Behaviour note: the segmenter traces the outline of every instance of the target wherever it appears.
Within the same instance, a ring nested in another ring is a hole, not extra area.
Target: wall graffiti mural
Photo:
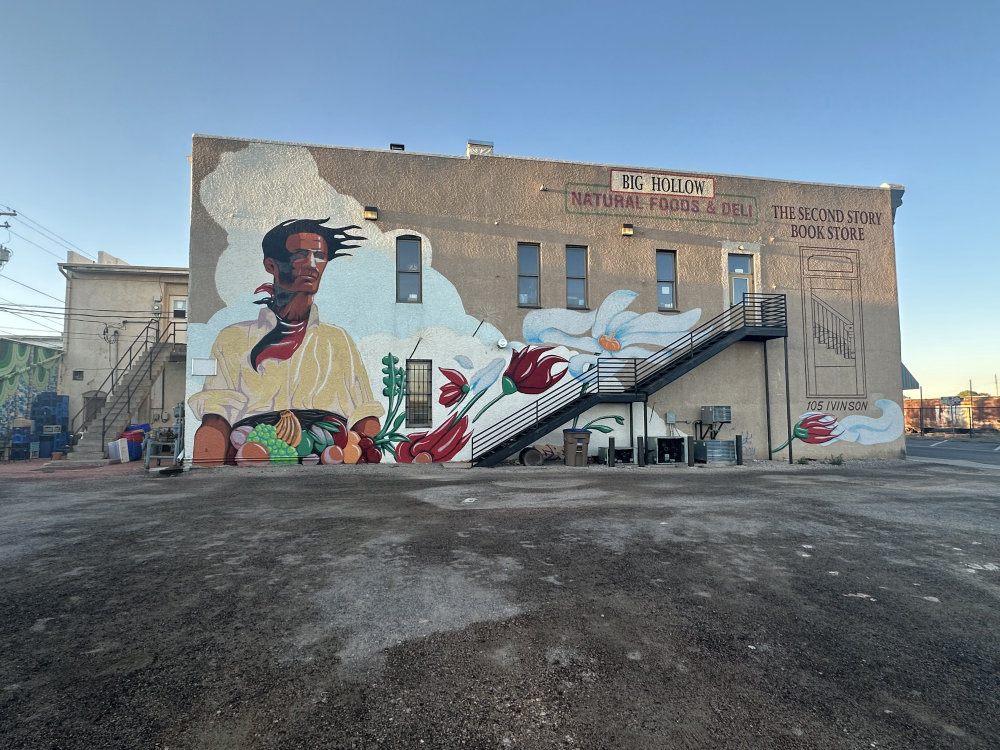
[[[680,316],[641,315],[624,310],[637,295],[627,289],[611,294],[596,312],[580,313],[557,309],[535,311],[525,330],[526,343],[515,342],[499,356],[495,343],[503,336],[497,328],[469,314],[452,283],[433,268],[433,239],[405,229],[387,232],[362,218],[363,205],[339,193],[319,175],[307,149],[279,144],[250,144],[246,149],[223,154],[217,169],[201,182],[199,197],[209,214],[226,231],[227,243],[216,265],[215,288],[224,305],[206,323],[189,325],[189,355],[193,361],[212,363],[212,375],[188,374],[188,404],[193,417],[192,460],[206,464],[323,464],[437,462],[468,458],[475,426],[503,418],[534,401],[569,372],[577,374],[591,367],[597,356],[642,357],[680,335],[700,314],[699,310]],[[428,427],[406,428],[406,358],[402,353],[449,365],[434,369],[436,405]],[[395,288],[396,238],[420,236],[423,292],[420,305],[397,304],[385,290]],[[597,416],[587,427],[604,433],[625,422],[621,416]],[[246,204],[258,206],[260,215],[247,218]],[[248,170],[260,181],[245,181]]]
[[[30,417],[33,394],[56,391],[59,365],[63,352],[7,339],[0,339],[0,445],[5,445],[10,441],[13,419]]]
[[[383,406],[373,398],[365,365],[351,337],[341,328],[321,321],[314,301],[327,265],[366,238],[350,233],[357,225],[335,228],[325,226],[326,220],[297,219],[284,221],[267,232],[262,240],[263,268],[274,279],[253,290],[266,296],[254,302],[261,307],[258,317],[223,328],[210,351],[219,372],[206,378],[203,390],[189,399],[190,408],[201,423],[195,435],[192,457],[198,463],[236,462],[242,464],[274,459],[278,462],[296,462],[299,457],[314,463],[337,449],[341,458],[375,458],[374,438],[379,432]],[[310,438],[313,426],[337,437],[317,455]]]
[[[875,418],[858,415],[850,415],[839,420],[832,415],[818,412],[809,412],[802,414],[793,428],[791,439],[771,451],[775,453],[787,447],[791,441],[798,439],[805,443],[815,445],[824,445],[837,441],[851,442],[863,445],[872,445],[894,441],[903,435],[904,419],[902,410],[898,404],[888,399],[880,399],[874,403],[882,412],[881,417]]]
[[[596,311],[584,312],[555,308],[532,311],[524,319],[523,332],[526,342],[559,345],[578,350],[568,358],[568,370],[574,378],[580,379],[597,365],[599,358],[605,362],[621,360],[621,378],[630,377],[628,364],[623,360],[644,359],[662,349],[667,348],[687,334],[700,318],[701,310],[697,309],[671,316],[655,313],[640,314],[626,309],[639,295],[632,290],[617,290],[606,297]],[[624,420],[619,417],[602,417],[586,423],[582,428],[610,432],[610,428],[597,422],[613,418],[620,426]],[[587,382],[581,382],[581,396],[587,392]],[[572,427],[578,427],[579,418],[575,418]]]
[[[396,447],[395,456],[398,462],[434,462],[451,460],[471,438],[471,425],[477,421],[501,399],[515,394],[536,395],[543,393],[558,382],[566,372],[566,359],[550,353],[551,347],[536,347],[524,346],[513,353],[509,363],[500,376],[500,369],[505,361],[498,358],[474,375],[470,383],[459,370],[440,368],[448,381],[440,390],[439,403],[455,409],[432,431],[411,433]],[[477,402],[490,391],[499,378],[500,392],[478,410],[472,411]]]
[[[328,169],[322,177],[310,148],[254,142],[221,152],[212,170],[198,183],[199,214],[222,230],[193,233],[192,257],[215,258],[214,289],[203,274],[199,293],[213,313],[207,321],[188,324],[187,402],[191,416],[187,436],[193,462],[210,465],[424,463],[471,459],[472,435],[530,405],[560,383],[575,381],[586,395],[588,375],[600,360],[602,377],[635,378],[633,363],[672,346],[699,324],[701,309],[672,314],[629,310],[639,295],[630,289],[613,290],[592,312],[554,308],[532,310],[524,316],[520,342],[498,344],[508,336],[485,318],[468,313],[489,301],[463,298],[451,280],[434,266],[434,238],[409,227],[392,228],[365,219],[363,203],[333,187],[337,175]],[[855,325],[855,337],[861,336],[856,277],[806,258],[811,295]],[[864,392],[863,362],[833,373],[817,343],[810,365],[813,380],[836,381],[835,392]],[[796,427],[798,439],[821,437],[820,426],[831,428],[828,438],[870,444],[874,438],[848,416],[832,427],[806,419]],[[402,241],[418,248],[416,265],[405,270],[419,273],[419,304],[398,298],[397,248]],[[596,407],[572,425],[631,439],[624,417]],[[424,381],[407,383],[410,362],[428,362]],[[667,429],[661,416],[648,412],[642,420],[653,434]],[[890,419],[875,442],[890,441],[897,424]],[[419,399],[428,409],[414,420],[409,405]],[[830,351],[847,360],[852,346],[846,344]],[[805,321],[812,341],[816,321]]]

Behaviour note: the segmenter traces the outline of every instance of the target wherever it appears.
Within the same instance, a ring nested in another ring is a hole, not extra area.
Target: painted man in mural
[[[318,434],[338,433],[369,439],[378,433],[384,409],[373,397],[365,367],[352,339],[342,328],[321,322],[313,301],[328,263],[358,245],[351,242],[365,238],[348,233],[358,226],[336,228],[324,226],[327,220],[295,219],[285,221],[268,231],[262,241],[264,269],[274,278],[254,291],[268,295],[255,303],[262,306],[258,318],[225,327],[214,341],[211,356],[217,363],[217,374],[206,377],[203,391],[190,398],[190,407],[202,424],[195,433],[192,460],[199,464],[219,464],[237,459],[250,431],[270,429],[283,450],[306,444],[311,425],[323,425]],[[253,445],[256,451],[266,451],[267,440]],[[270,460],[275,461],[274,444]]]

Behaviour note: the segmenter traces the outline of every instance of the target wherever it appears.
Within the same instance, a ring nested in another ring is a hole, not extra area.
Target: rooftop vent
[[[469,139],[467,142],[467,156],[478,155],[491,155],[494,151],[494,146],[493,142]]]

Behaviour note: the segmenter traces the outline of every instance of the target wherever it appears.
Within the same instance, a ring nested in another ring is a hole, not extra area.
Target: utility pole
[[[1,270],[12,257],[12,251],[1,243],[0,244],[0,268]],[[11,212],[0,212],[0,216],[5,216],[16,217],[17,213],[15,210]],[[11,226],[8,220],[1,224],[0,223],[0,228],[10,229]]]
[[[970,378],[969,385],[969,407],[970,411],[969,418],[970,423],[969,432],[969,438],[972,439],[974,431],[974,392],[972,388],[972,381]]]

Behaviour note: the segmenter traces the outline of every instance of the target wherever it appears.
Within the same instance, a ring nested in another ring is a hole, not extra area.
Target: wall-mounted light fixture
[[[620,228],[621,236],[626,237],[633,236],[634,232],[634,226],[630,223],[623,223]]]
[[[367,220],[376,221],[378,220],[378,208],[374,206],[365,206],[363,210],[363,219]]]
[[[397,151],[405,151],[405,145],[398,143],[390,143],[390,150]]]

